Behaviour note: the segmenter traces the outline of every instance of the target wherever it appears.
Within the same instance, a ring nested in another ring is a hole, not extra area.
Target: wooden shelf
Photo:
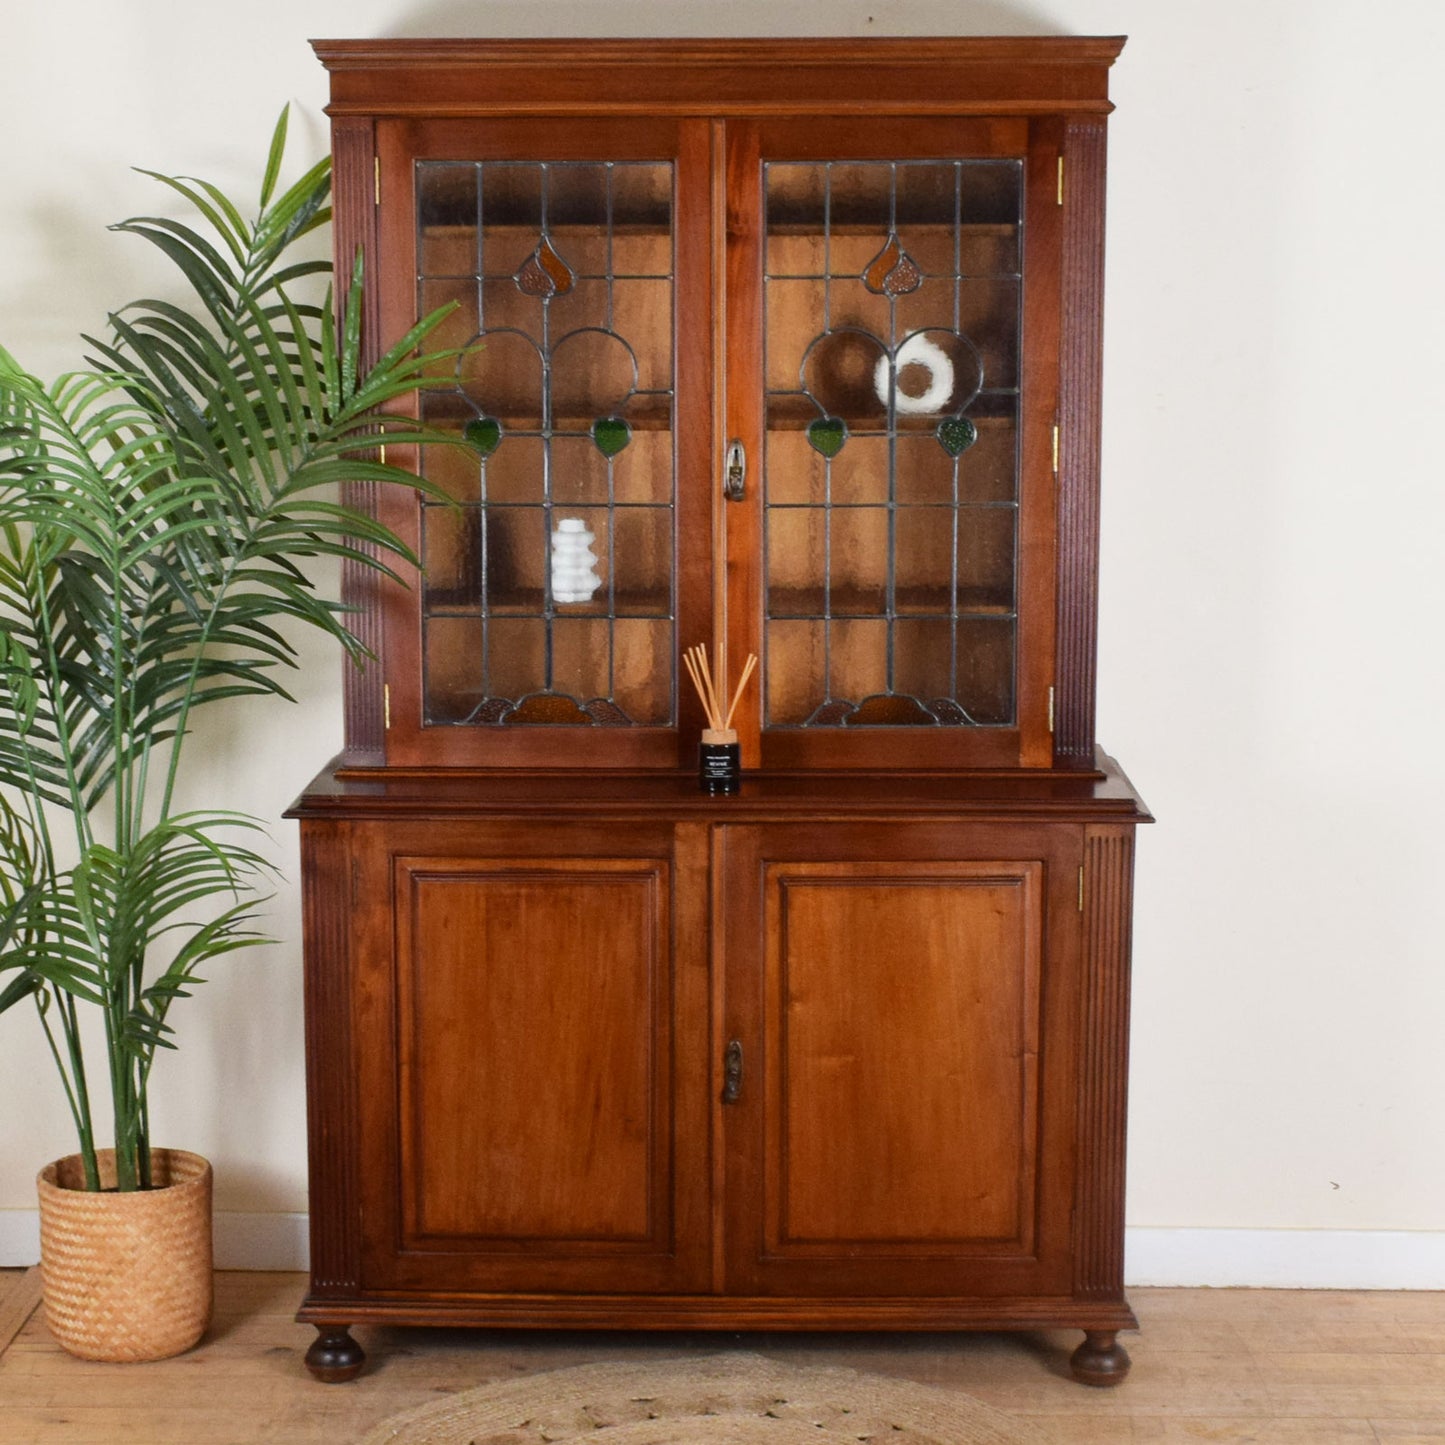
[[[773,392],[767,395],[765,424],[768,431],[803,430],[823,417],[816,403],[803,394]],[[906,433],[931,431],[952,412],[940,412],[936,414],[899,414],[898,430]],[[886,419],[881,412],[867,416],[843,416],[842,420],[848,425],[850,432],[862,435],[886,433]],[[1015,424],[1014,415],[994,416],[976,414],[968,407],[964,412],[980,431],[1012,428]]]
[[[1021,228],[1017,222],[964,221],[956,226],[951,219],[934,221],[911,221],[900,217],[896,222],[895,231],[906,244],[907,233],[946,234],[958,233],[967,236],[1004,238],[1017,234]],[[824,233],[822,225],[815,220],[790,221],[770,215],[766,224],[766,235],[787,237],[816,236],[821,240]],[[872,222],[844,222],[832,221],[827,228],[829,235],[850,237],[876,235],[880,238],[880,249],[888,235],[888,228]]]
[[[604,220],[588,222],[556,222],[549,220],[546,230],[548,235],[554,237],[570,235],[592,237],[610,234],[621,237],[667,235],[672,227],[671,219],[665,216],[654,219],[634,220],[613,220],[610,228]],[[418,234],[428,239],[449,240],[476,234],[478,228],[474,221],[448,221],[425,224],[418,228]],[[541,239],[541,228],[533,221],[500,222],[487,218],[482,227],[485,234],[504,236],[531,235]],[[505,272],[498,278],[505,279]]]
[[[953,617],[1012,619],[1017,614],[1013,600],[992,589],[958,588],[956,613],[949,612],[947,582],[935,587],[895,586],[895,604],[891,618],[878,607],[878,588],[861,589],[835,585],[829,592],[829,621],[948,621]],[[767,594],[768,621],[823,621],[823,588],[771,588]]]
[[[606,586],[588,603],[556,604],[550,617],[539,610],[520,605],[510,606],[493,598],[491,609],[485,615],[475,596],[453,588],[429,590],[424,600],[424,615],[429,618],[481,619],[516,621],[578,618],[605,621],[609,618]],[[619,591],[614,595],[612,616],[617,620],[663,622],[671,621],[670,600],[666,592],[651,589],[647,591]]]
[[[671,395],[642,397],[625,403],[618,414],[636,431],[670,431],[672,427]],[[458,430],[477,414],[474,406],[456,392],[437,390],[424,393],[424,416],[430,424],[458,423]],[[500,410],[485,414],[501,424],[504,434],[542,435],[542,430],[536,416]],[[600,412],[592,415],[553,415],[552,433],[563,432],[574,435],[587,435],[593,423],[609,413]]]

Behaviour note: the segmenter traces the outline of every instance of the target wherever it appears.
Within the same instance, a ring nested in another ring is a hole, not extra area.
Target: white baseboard
[[[293,1271],[305,1271],[309,1266],[308,1217],[304,1214],[275,1214],[216,1212],[213,1223],[213,1244],[216,1266],[223,1269]],[[25,1267],[37,1263],[39,1256],[39,1226],[37,1210],[0,1210],[0,1267]]]
[[[37,1263],[39,1256],[39,1223],[38,1210],[0,1210],[0,1268],[28,1267]]]
[[[1129,1286],[1425,1290],[1445,1290],[1445,1232],[1136,1227],[1126,1230],[1125,1273]]]
[[[1126,1276],[1129,1286],[1427,1290],[1445,1290],[1445,1232],[1216,1229],[1137,1227],[1126,1231]],[[304,1271],[308,1266],[307,1215],[220,1212],[215,1216],[214,1239],[217,1267],[231,1269]],[[38,1260],[39,1220],[34,1210],[0,1210],[0,1267],[29,1266]]]

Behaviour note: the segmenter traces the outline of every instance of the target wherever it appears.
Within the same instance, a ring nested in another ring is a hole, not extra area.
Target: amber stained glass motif
[[[897,296],[914,292],[922,283],[923,277],[917,265],[903,249],[896,234],[890,234],[884,247],[870,260],[863,273],[864,282],[870,292],[891,296]]]
[[[549,238],[543,235],[537,247],[516,274],[515,280],[519,290],[528,295],[544,298],[563,296],[571,291],[576,280],[573,271],[553,247]]]

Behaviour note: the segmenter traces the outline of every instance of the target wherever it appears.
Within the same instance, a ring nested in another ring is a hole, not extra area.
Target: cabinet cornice
[[[315,40],[312,47],[332,74],[331,114],[442,116],[631,113],[737,116],[778,113],[781,93],[794,114],[1027,114],[1110,111],[1106,73],[1125,42],[1121,37],[973,37],[837,38],[800,37],[787,39],[658,40],[602,39],[586,42],[585,54],[576,41],[468,39],[379,41]]]

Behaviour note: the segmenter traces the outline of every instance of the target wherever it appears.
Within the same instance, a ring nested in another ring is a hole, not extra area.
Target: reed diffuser
[[[706,714],[707,726],[702,733],[699,758],[699,781],[703,791],[715,794],[737,793],[740,788],[740,750],[737,733],[731,726],[737,707],[757,664],[756,654],[749,654],[725,712],[721,702],[727,695],[725,656],[720,665],[718,678],[714,679],[705,646],[695,645],[684,652],[684,663]]]

